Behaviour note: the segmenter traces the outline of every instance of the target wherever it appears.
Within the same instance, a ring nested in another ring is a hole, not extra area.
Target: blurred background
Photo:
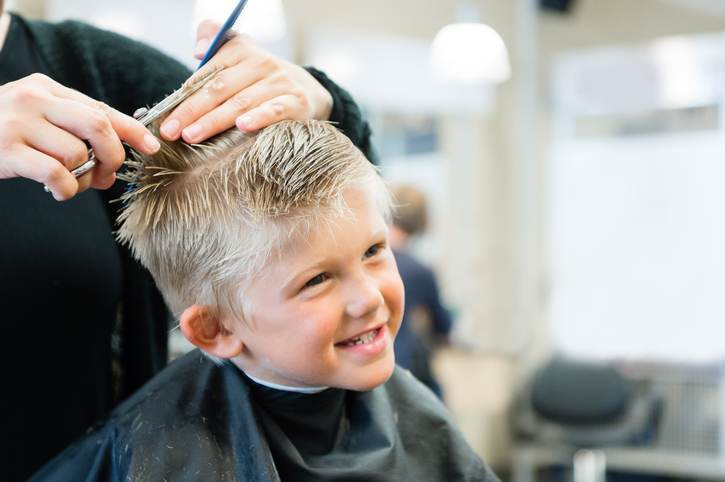
[[[444,400],[471,444],[505,481],[547,480],[725,480],[725,162],[725,0],[369,0],[364,2],[321,0],[251,0],[237,26],[275,54],[299,63],[318,67],[353,94],[370,120],[383,172],[391,184],[413,187],[427,199],[426,230],[413,233],[405,249],[435,273],[443,300],[454,320],[451,333],[428,337],[433,324],[418,320],[413,328],[426,346]],[[149,43],[192,67],[195,25],[203,18],[224,19],[236,3],[232,0],[6,0],[7,7],[32,18],[81,20]]]

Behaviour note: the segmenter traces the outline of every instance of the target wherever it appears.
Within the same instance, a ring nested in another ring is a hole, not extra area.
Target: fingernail
[[[199,57],[204,56],[210,44],[210,40],[207,38],[201,38],[197,43],[195,47],[194,54],[197,57]]]
[[[168,138],[175,138],[178,134],[180,127],[180,123],[177,119],[173,119],[163,124],[161,128],[161,133]]]
[[[143,141],[144,145],[147,149],[149,154],[153,154],[157,152],[160,148],[160,144],[158,140],[154,136],[150,134],[145,134]]]
[[[188,142],[195,142],[201,133],[202,127],[198,124],[194,124],[188,127],[183,131],[183,135],[184,139]]]
[[[247,115],[240,116],[237,120],[237,126],[241,129],[246,129],[251,128],[252,122],[253,121],[252,116],[247,114]]]

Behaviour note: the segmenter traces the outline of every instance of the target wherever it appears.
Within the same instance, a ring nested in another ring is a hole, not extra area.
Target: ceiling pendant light
[[[471,2],[461,3],[457,9],[457,18],[458,22],[444,26],[435,36],[431,49],[431,67],[435,78],[448,82],[461,83],[500,83],[510,79],[511,71],[508,53],[502,38],[492,27],[478,22],[478,8]]]

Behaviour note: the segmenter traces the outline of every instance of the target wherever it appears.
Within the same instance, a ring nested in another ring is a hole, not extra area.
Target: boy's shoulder
[[[445,474],[445,480],[478,481],[494,482],[498,479],[464,439],[463,435],[457,427],[447,409],[436,395],[406,369],[396,366],[393,375],[384,386],[386,396],[393,410],[399,433],[403,438],[400,442],[410,454],[411,459],[424,466],[427,474]]]
[[[272,454],[279,449],[274,438],[267,437],[254,401],[245,377],[231,364],[218,365],[196,350],[175,361],[112,412],[108,420],[45,466],[31,481],[189,480],[190,474],[198,474],[193,480],[279,481],[279,473]],[[445,408],[435,395],[404,369],[396,368],[391,378],[383,385],[369,392],[347,392],[350,419],[362,425],[344,438],[346,450],[355,447],[354,439],[383,444],[391,475],[398,480],[461,480],[492,481],[497,480],[463,439]]]
[[[440,418],[451,422],[449,413],[446,408],[437,396],[426,386],[421,382],[407,369],[396,365],[395,369],[391,378],[382,386],[392,405],[396,406],[405,407],[418,417],[425,418]]]
[[[232,468],[235,475],[231,480],[270,481],[278,480],[272,460],[248,399],[248,388],[235,367],[228,365],[217,365],[198,351],[194,350],[173,362],[132,396],[118,406],[104,422],[100,423],[88,434],[63,452],[36,474],[31,481],[56,481],[79,480],[95,481],[118,480],[184,480],[191,473],[208,473],[209,468]]]
[[[115,430],[117,454],[116,463],[131,474],[156,473],[149,480],[178,480],[195,466],[220,467],[234,466],[238,475],[243,476],[242,480],[275,480],[276,471],[266,446],[259,443],[264,441],[249,398],[249,389],[237,368],[230,363],[217,364],[196,349],[175,361],[114,411],[109,421]]]
[[[158,410],[160,405],[170,406],[175,403],[182,402],[193,410],[203,410],[203,398],[211,396],[211,390],[202,390],[191,399],[187,398],[201,386],[212,388],[216,386],[220,388],[230,385],[239,385],[238,389],[245,390],[245,385],[236,374],[236,369],[226,364],[217,364],[207,357],[199,349],[194,349],[173,361],[131,396],[116,407],[111,413],[109,420],[115,423],[124,423],[130,419],[137,417],[138,413],[147,412],[151,415],[164,419],[177,416],[175,412],[167,410]]]

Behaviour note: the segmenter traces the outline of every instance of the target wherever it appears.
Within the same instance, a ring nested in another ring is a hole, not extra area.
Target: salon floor
[[[508,424],[508,413],[514,381],[514,368],[510,360],[493,355],[479,354],[452,347],[440,350],[436,355],[434,361],[434,370],[444,390],[444,400],[458,426],[463,432],[468,442],[485,461],[495,469],[499,467],[507,467],[509,460],[510,439]]]

